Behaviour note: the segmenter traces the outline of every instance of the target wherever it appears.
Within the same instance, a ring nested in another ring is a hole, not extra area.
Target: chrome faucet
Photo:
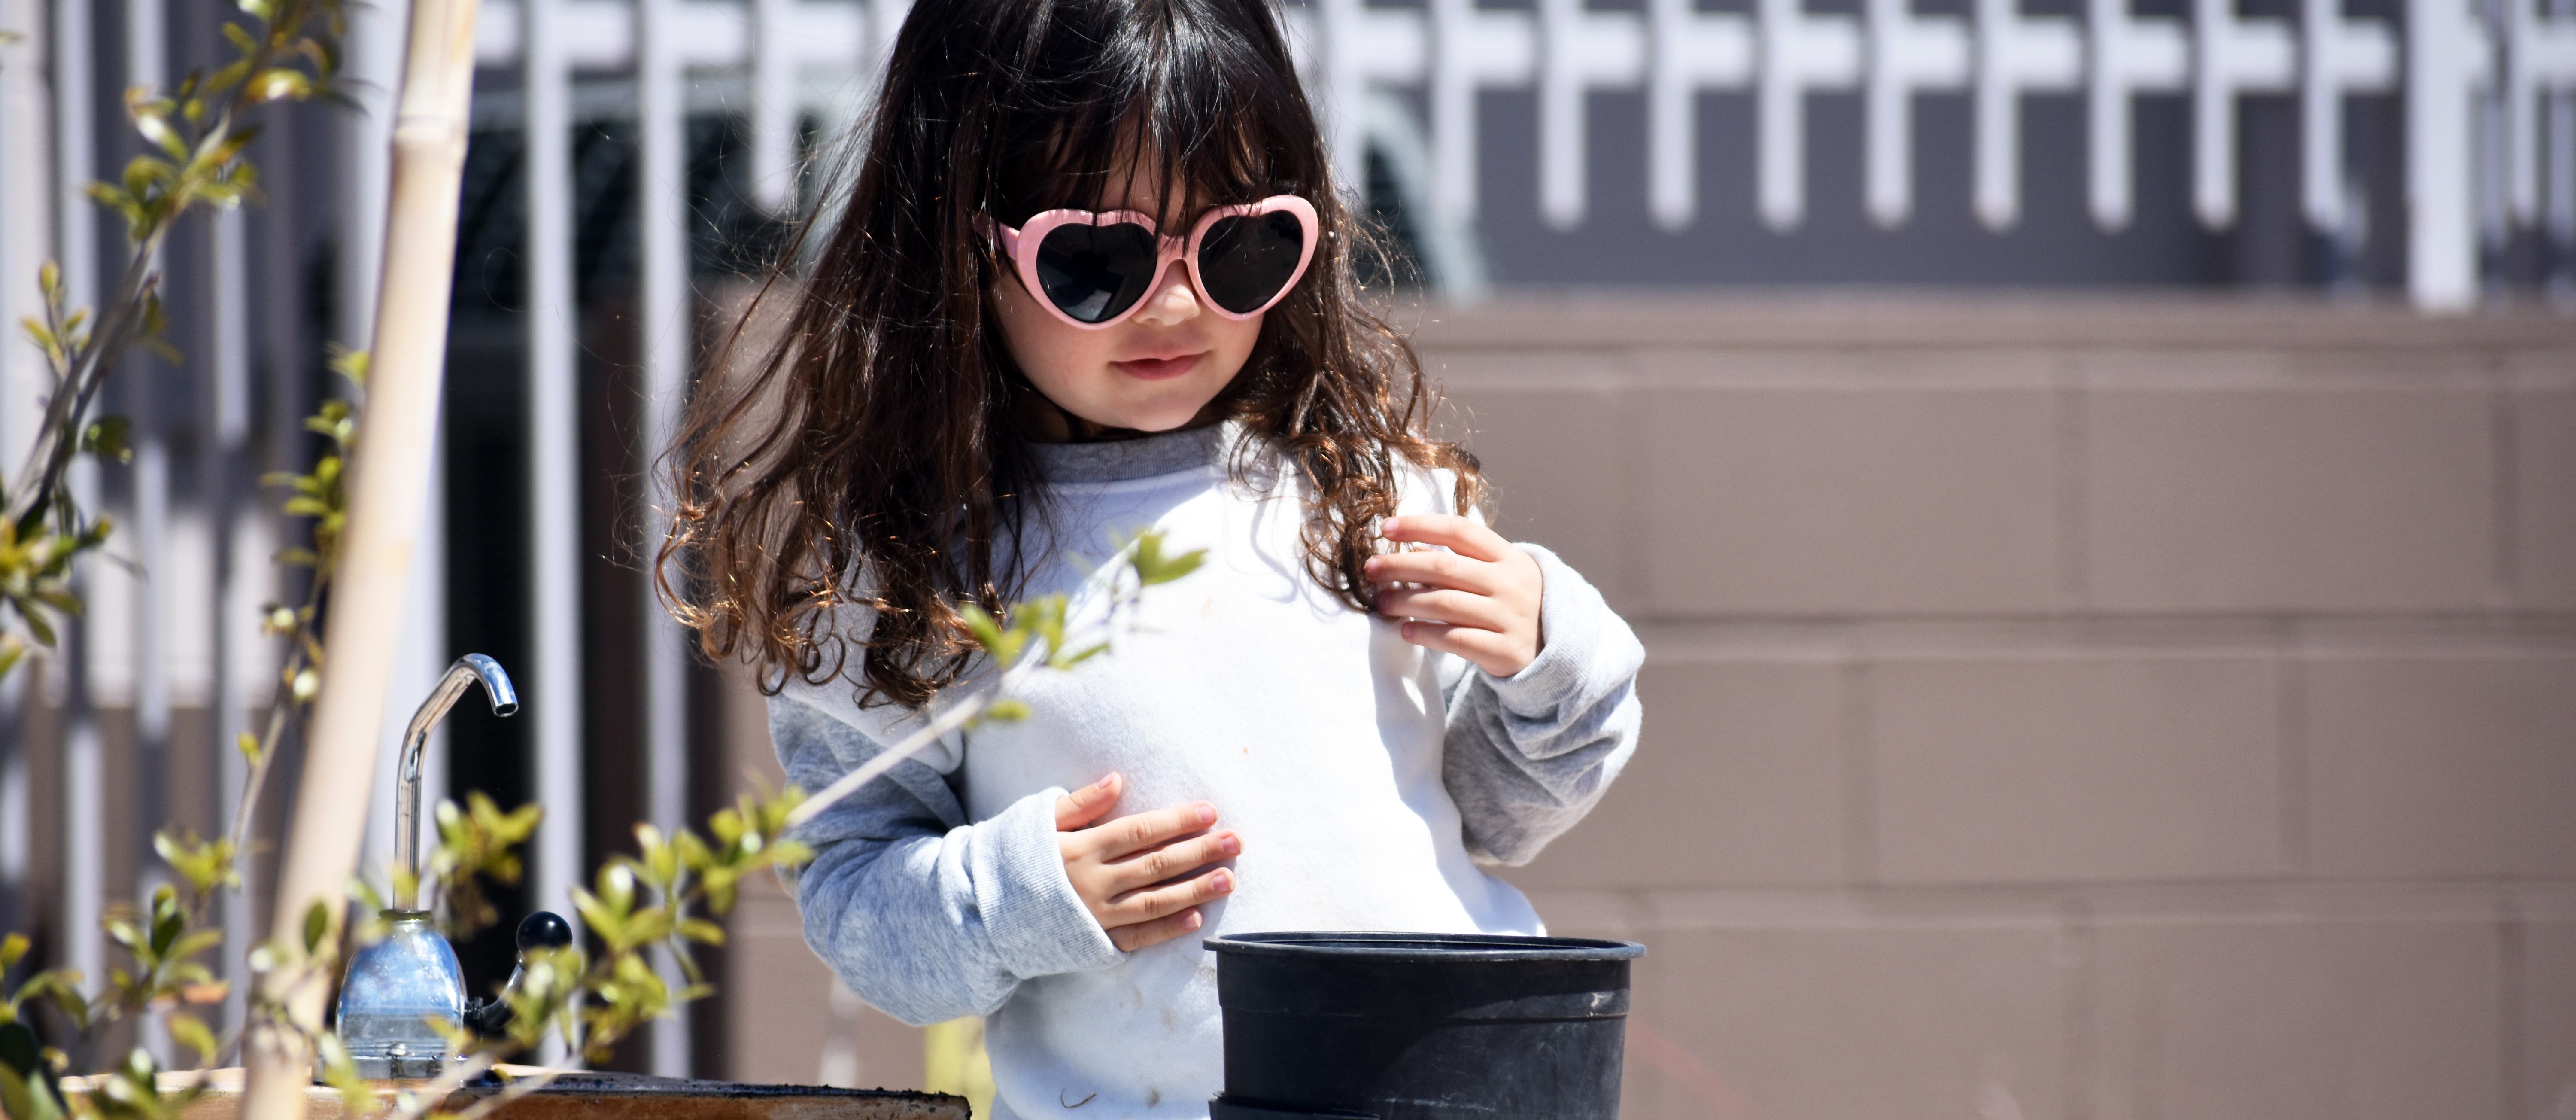
[[[510,677],[497,661],[480,653],[467,653],[453,663],[407,724],[399,757],[396,805],[396,859],[407,875],[395,885],[394,909],[414,910],[420,867],[420,810],[423,754],[428,736],[473,682],[479,681],[485,689],[494,716],[513,716],[520,706]]]
[[[425,910],[418,909],[419,821],[422,753],[429,733],[474,681],[483,684],[496,716],[514,715],[519,705],[508,675],[494,659],[469,653],[453,664],[407,725],[397,769],[396,853],[403,875],[397,878],[392,907],[380,913],[388,933],[354,952],[343,982],[338,1009],[339,1030],[361,1077],[375,1079],[439,1077],[459,1055],[450,1054],[446,1037],[429,1026],[429,1019],[443,1020],[452,1030],[464,1020],[466,993],[460,962]]]

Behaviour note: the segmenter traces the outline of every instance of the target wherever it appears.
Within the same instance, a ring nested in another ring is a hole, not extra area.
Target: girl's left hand
[[[1386,519],[1380,528],[1386,541],[1445,546],[1449,551],[1419,550],[1377,555],[1365,563],[1365,574],[1378,585],[1377,612],[1391,618],[1407,619],[1400,632],[1407,642],[1465,658],[1496,677],[1510,677],[1527,667],[1544,647],[1540,621],[1543,576],[1536,561],[1481,523],[1456,515],[1420,515]]]

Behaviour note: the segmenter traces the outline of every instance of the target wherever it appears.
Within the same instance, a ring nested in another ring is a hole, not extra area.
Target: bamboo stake
[[[328,615],[322,676],[294,818],[277,888],[272,937],[296,938],[313,903],[325,902],[337,938],[346,882],[356,868],[412,556],[427,498],[446,334],[460,182],[466,146],[477,0],[413,0],[406,74],[393,131],[391,210],[361,440],[352,468],[348,523]],[[301,1120],[314,1056],[300,1038],[272,1027],[254,1031],[245,1055],[250,1074],[243,1114],[253,1120]],[[263,977],[263,995],[283,1004],[294,1022],[318,1026],[332,979],[281,966]]]

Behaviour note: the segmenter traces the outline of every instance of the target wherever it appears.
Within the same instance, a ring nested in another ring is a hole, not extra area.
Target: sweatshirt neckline
[[[1048,484],[1117,482],[1171,474],[1221,463],[1235,426],[1229,423],[1117,441],[1086,443],[1045,443],[1029,445]]]

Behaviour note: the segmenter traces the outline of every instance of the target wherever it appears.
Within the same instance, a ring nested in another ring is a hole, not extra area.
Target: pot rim
[[[1370,931],[1283,931],[1223,935],[1202,940],[1203,947],[1216,952],[1270,957],[1339,958],[1430,963],[1540,960],[1556,962],[1633,960],[1645,956],[1646,946],[1631,941],[1513,935]]]

